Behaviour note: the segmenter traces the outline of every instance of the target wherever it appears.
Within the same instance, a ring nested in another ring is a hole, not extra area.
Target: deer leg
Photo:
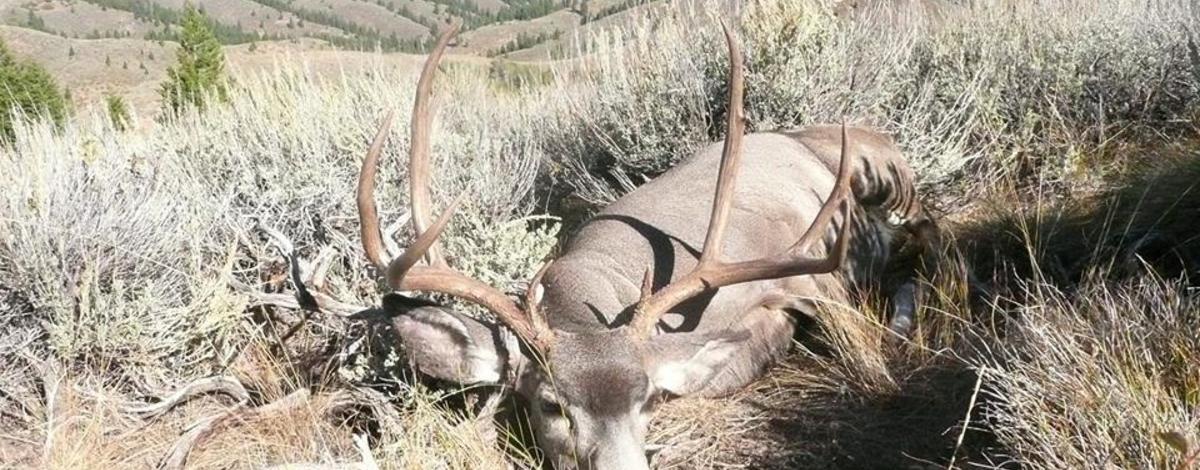
[[[891,297],[891,316],[888,326],[889,330],[900,337],[907,337],[911,331],[914,321],[914,315],[916,307],[916,283],[911,279],[906,281],[897,288]]]
[[[918,296],[922,289],[917,281],[917,276],[936,268],[937,261],[934,257],[940,254],[941,237],[935,222],[922,210],[914,220],[906,222],[903,227],[910,234],[900,261],[908,267],[902,281],[893,291],[890,298],[891,314],[888,327],[897,337],[908,338],[915,323],[915,314]]]

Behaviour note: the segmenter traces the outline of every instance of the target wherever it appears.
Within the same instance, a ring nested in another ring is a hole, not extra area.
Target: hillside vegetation
[[[494,25],[505,25],[511,32],[508,39],[515,40],[523,25],[553,15],[565,15],[575,18],[577,23],[603,18],[654,0],[511,0],[503,2],[496,0],[209,0],[201,2],[178,0],[29,0],[0,5],[0,17],[6,25],[19,26],[75,39],[126,38],[152,40],[174,40],[180,31],[186,6],[191,4],[204,11],[222,43],[231,45],[257,41],[308,38],[318,39],[343,49],[421,52],[430,47],[437,30],[452,21],[461,21],[468,31]],[[563,33],[575,25],[565,25]]]
[[[286,62],[291,67],[308,67],[328,78],[337,79],[341,68],[377,67],[381,51],[386,61],[407,63],[406,54],[424,52],[436,32],[451,21],[463,21],[465,30],[450,52],[458,57],[498,57],[500,68],[507,68],[509,59],[540,62],[576,54],[579,39],[601,29],[618,27],[636,17],[643,5],[665,3],[658,1],[577,0],[479,1],[376,0],[207,0],[195,3],[232,62],[230,70],[235,79],[243,72],[249,74]],[[183,0],[33,0],[0,4],[0,38],[9,44],[15,56],[39,63],[63,84],[77,109],[103,108],[105,97],[115,95],[127,98],[137,117],[134,127],[141,128],[152,121],[160,107],[158,90],[182,35],[187,2]]]
[[[655,457],[658,466],[685,468],[1190,468],[1200,444],[1200,301],[1194,283],[1200,258],[1194,223],[1199,216],[1200,51],[1192,39],[1200,12],[1186,2],[1085,0],[972,7],[923,1],[923,9],[841,8],[820,0],[746,1],[739,27],[747,64],[747,111],[753,131],[844,120],[890,131],[913,164],[930,203],[942,212],[946,249],[929,275],[913,338],[893,338],[881,324],[884,303],[868,297],[861,305],[830,305],[807,325],[794,353],[748,390],[722,400],[689,399],[666,404],[648,441],[668,446]],[[324,81],[300,66],[239,77],[224,104],[191,110],[141,133],[119,132],[106,116],[16,124],[15,140],[0,153],[0,364],[0,465],[63,468],[144,468],[177,461],[179,444],[213,424],[185,461],[196,468],[255,468],[286,464],[334,464],[389,468],[538,468],[538,454],[510,412],[494,427],[489,389],[454,390],[413,375],[383,322],[262,306],[264,296],[292,293],[276,230],[294,245],[308,272],[324,272],[321,292],[353,305],[375,305],[382,291],[359,247],[353,188],[367,143],[388,111],[400,110],[390,134],[377,198],[385,226],[401,218],[407,206],[403,158],[415,79],[379,65]],[[577,45],[587,58],[557,69],[524,67],[510,73],[471,63],[449,64],[438,80],[433,194],[438,208],[464,191],[470,196],[444,237],[451,264],[514,293],[584,216],[662,172],[701,145],[723,138],[727,63],[717,25],[727,12],[686,5],[644,9],[637,21]],[[220,391],[169,407],[171,392],[205,377]]]

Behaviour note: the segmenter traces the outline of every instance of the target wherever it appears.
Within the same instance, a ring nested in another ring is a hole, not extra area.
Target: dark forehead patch
[[[586,334],[563,334],[548,358],[560,401],[580,407],[596,417],[625,415],[629,413],[633,404],[646,396],[648,381],[637,345],[633,344],[630,336],[622,330],[611,330],[602,332]]]
[[[595,369],[588,374],[587,380],[591,385],[588,390],[584,390],[584,394],[588,411],[597,416],[617,416],[627,414],[635,401],[643,397],[646,392],[646,376],[628,368],[608,367]]]

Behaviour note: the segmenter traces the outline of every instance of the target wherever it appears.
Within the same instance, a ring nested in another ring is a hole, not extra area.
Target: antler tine
[[[386,267],[382,255],[384,251],[377,210],[373,195],[376,175],[378,168],[378,161],[395,115],[393,110],[387,115],[374,137],[362,165],[359,176],[356,195],[357,208],[360,216],[361,236],[362,243],[366,257],[373,265],[382,270]]]
[[[387,284],[395,290],[413,290],[438,292],[465,299],[482,306],[491,311],[519,337],[541,353],[546,351],[553,336],[548,328],[541,328],[538,322],[530,322],[518,306],[503,293],[492,287],[446,266],[415,266],[436,241],[448,223],[463,198],[460,194],[428,230],[420,235],[401,256],[393,260],[387,268]]]
[[[737,40],[728,24],[722,22],[722,28],[728,49],[730,64],[729,105],[727,131],[709,223],[698,266],[683,279],[696,277],[699,272],[720,264],[725,228],[728,222],[728,214],[732,204],[737,168],[741,155],[741,143],[744,132],[744,113],[743,109],[744,85],[742,56]],[[652,292],[652,267],[647,270],[642,283],[641,297],[631,320],[635,332],[648,335],[661,317],[675,302],[665,308],[655,308],[656,300],[668,296],[681,296],[675,283],[670,284],[654,296]]]
[[[730,285],[759,280],[776,279],[798,275],[827,273],[836,270],[844,260],[848,247],[851,201],[849,197],[851,168],[848,135],[844,123],[842,129],[841,159],[837,180],[832,191],[810,226],[795,244],[780,254],[749,261],[729,263],[720,260],[721,245],[732,198],[736,167],[739,159],[743,130],[742,115],[742,87],[741,56],[735,39],[729,28],[723,25],[731,59],[730,132],[726,139],[712,215],[700,261],[692,271],[649,296],[644,288],[642,298],[635,308],[631,326],[634,334],[644,338],[651,335],[658,321],[670,309],[687,299],[706,291]],[[843,212],[843,220],[834,249],[825,258],[809,258],[804,255],[808,248],[823,235],[839,205]]]
[[[525,303],[526,309],[530,315],[534,315],[537,305],[542,301],[543,289],[541,283],[544,276],[554,261],[550,260],[542,265],[528,284],[525,294]]]
[[[430,138],[432,123],[430,96],[432,91],[433,79],[442,56],[451,39],[456,35],[460,26],[460,22],[455,22],[441,34],[425,62],[417,85],[412,117],[411,129],[409,173],[413,226],[418,235],[427,230],[432,222],[430,186]],[[430,265],[446,265],[438,247],[435,242],[429,249],[427,254]]]
[[[741,142],[743,138],[745,125],[743,105],[744,84],[742,56],[736,40],[730,27],[723,22],[722,25],[729,51],[730,67],[729,103],[727,133],[724,146],[710,221],[700,259],[700,267],[708,266],[720,261],[723,245],[724,235],[733,198],[738,167],[741,157]]]
[[[553,334],[540,310],[540,305],[544,291],[542,284],[543,279],[553,263],[553,259],[543,264],[531,280],[526,291],[525,300],[526,314],[530,321],[537,335],[541,337],[552,338]]]
[[[806,252],[812,243],[821,238],[836,209],[834,202],[846,197],[850,189],[851,169],[852,164],[849,160],[849,138],[844,118],[841,127],[841,156],[837,179],[834,189],[810,226],[799,240],[788,251],[795,253]]]
[[[433,77],[445,49],[460,26],[456,24],[443,32],[425,64],[418,84],[413,113],[410,159],[411,220],[417,237],[402,255],[394,259],[386,266],[387,284],[393,289],[437,292],[464,299],[487,308],[533,349],[544,354],[553,340],[553,335],[543,321],[532,320],[503,292],[449,267],[437,250],[437,240],[462,201],[464,195],[458,196],[436,220],[430,220],[430,107],[429,102]],[[385,133],[382,128],[369,151],[360,176],[358,195],[360,216],[362,220],[364,248],[373,262],[379,264],[383,253],[378,220],[372,197],[376,167]],[[416,266],[422,257],[428,257],[430,264],[423,266]],[[385,122],[384,130],[391,120],[390,116]]]
[[[639,302],[643,302],[650,298],[653,294],[653,268],[647,268],[644,274],[640,290],[640,297]]]
[[[438,239],[464,198],[465,193],[455,198],[447,208],[429,228],[418,236],[406,249],[402,255],[392,260],[387,266],[387,275],[388,283],[394,288],[399,289],[398,285],[405,276],[429,251],[436,243]]]

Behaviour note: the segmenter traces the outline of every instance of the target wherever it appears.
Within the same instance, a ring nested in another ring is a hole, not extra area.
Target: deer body
[[[714,144],[606,207],[582,226],[544,277],[546,311],[555,312],[546,318],[554,328],[586,330],[623,323],[617,314],[637,302],[644,267],[653,266],[655,288],[670,283],[672,275],[692,271],[703,244],[713,197],[711,182],[715,182],[721,155],[721,144]],[[786,249],[810,225],[836,183],[838,136],[836,127],[819,126],[786,133],[762,133],[746,135],[743,159],[724,247],[728,259],[757,259]],[[852,181],[859,207],[855,212],[851,249],[845,274],[853,281],[863,281],[888,259],[890,233],[898,227],[872,217],[875,212],[893,213],[902,223],[920,218],[923,210],[913,197],[888,198],[899,191],[913,191],[908,167],[889,139],[868,129],[849,129],[855,145],[850,152],[856,168],[867,168],[880,161],[903,170],[896,176],[876,177],[857,171]],[[831,273],[745,283],[721,288],[710,298],[695,298],[664,318],[669,330],[700,331],[726,328],[743,317],[742,313],[765,296],[778,295],[825,297],[838,282]],[[815,249],[823,254],[832,246],[836,230],[830,230],[825,243]],[[880,199],[863,205],[866,198]],[[600,323],[597,312],[605,316]]]
[[[714,144],[606,207],[582,226],[543,278],[548,325],[555,329],[580,332],[604,330],[627,322],[628,307],[638,302],[644,266],[652,266],[656,288],[695,268],[704,239],[713,197],[710,182],[716,180],[722,153],[721,144]],[[789,346],[794,326],[783,306],[812,315],[817,300],[847,304],[854,285],[870,283],[889,259],[891,232],[925,216],[912,187],[911,172],[890,139],[868,129],[850,128],[855,169],[892,168],[895,172],[856,171],[851,182],[859,205],[852,215],[851,246],[841,278],[831,273],[763,280],[724,287],[706,296],[694,298],[663,316],[664,331],[701,333],[727,331],[744,325],[752,333],[746,348],[749,356],[733,364],[697,393],[707,396],[721,395],[742,386]],[[786,249],[811,224],[837,181],[838,127],[816,126],[783,133],[762,133],[747,135],[724,248],[728,259],[758,259]],[[826,253],[833,247],[838,219],[816,251]],[[890,214],[895,226],[876,214]]]
[[[629,321],[617,316],[639,300],[642,277],[646,268],[651,267],[655,289],[667,284],[676,276],[688,273],[695,267],[705,236],[713,199],[712,185],[716,180],[722,152],[721,145],[713,145],[611,204],[581,228],[544,278],[547,310],[555,313],[547,318],[551,326],[563,328],[609,328]],[[836,176],[798,142],[780,134],[755,134],[746,136],[743,158],[723,248],[728,259],[757,259],[785,250],[806,230],[833,188]],[[770,291],[817,291],[803,286],[820,283],[816,280],[829,274],[750,282],[721,288],[711,296],[698,297],[680,307],[663,319],[681,331],[707,331],[729,328],[757,298]],[[596,311],[604,313],[606,324],[598,323]]]
[[[385,131],[378,133],[364,162],[357,195],[366,257],[387,273],[387,283],[395,289],[432,291],[460,297],[490,309],[498,321],[476,319],[446,307],[392,293],[383,300],[412,365],[431,376],[466,384],[492,384],[510,387],[529,401],[539,445],[556,468],[619,469],[648,468],[643,439],[655,406],[664,399],[687,395],[720,396],[747,384],[789,346],[794,329],[793,312],[812,313],[821,300],[847,304],[854,286],[871,282],[888,259],[890,234],[901,226],[918,233],[930,225],[915,196],[911,171],[888,138],[868,130],[817,126],[791,132],[744,135],[741,105],[743,83],[740,52],[731,32],[725,31],[731,57],[729,135],[725,142],[704,149],[652,181],[616,201],[581,227],[557,260],[538,271],[521,306],[504,293],[452,269],[441,256],[435,242],[457,206],[457,200],[435,219],[429,206],[429,97],[435,66],[456,28],[447,29],[440,37],[418,82],[410,154],[412,220],[417,237],[404,254],[385,264],[372,190]]]

